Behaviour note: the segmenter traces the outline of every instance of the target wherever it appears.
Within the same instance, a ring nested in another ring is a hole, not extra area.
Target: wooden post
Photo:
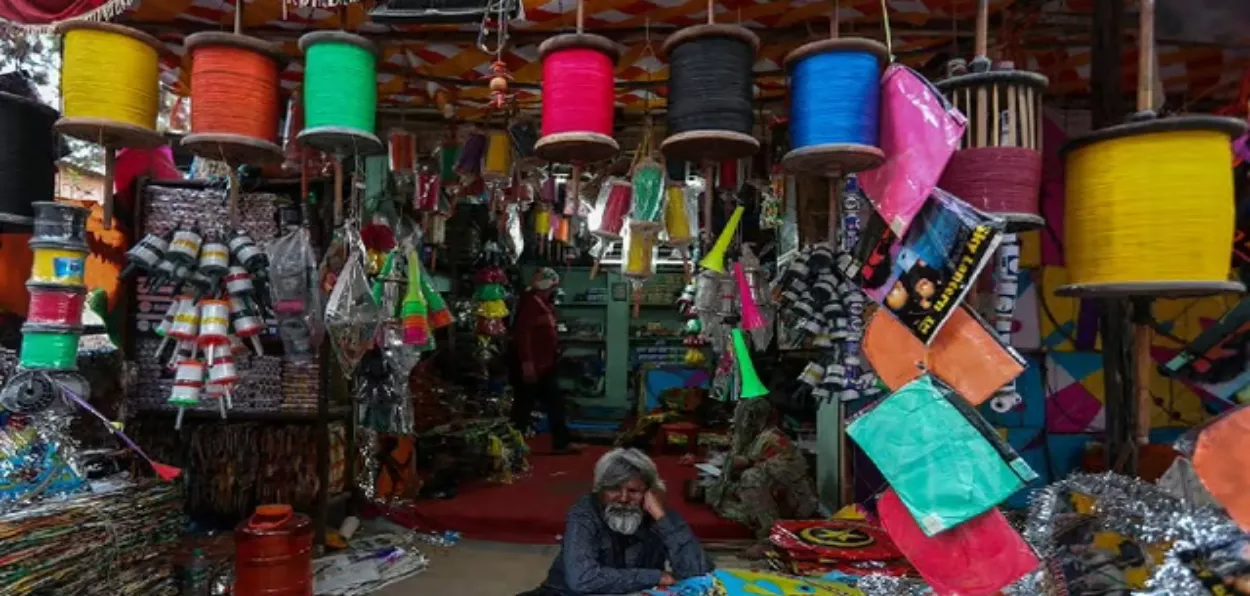
[[[977,7],[975,38],[975,50],[974,57],[988,58],[988,0],[978,0]]]

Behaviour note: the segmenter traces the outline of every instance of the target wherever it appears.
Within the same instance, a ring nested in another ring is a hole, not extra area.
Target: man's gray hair
[[[640,450],[632,448],[616,448],[603,455],[595,465],[594,476],[593,492],[598,493],[608,489],[615,488],[627,482],[634,476],[640,477],[648,489],[653,489],[663,491],[665,486],[652,459]]]

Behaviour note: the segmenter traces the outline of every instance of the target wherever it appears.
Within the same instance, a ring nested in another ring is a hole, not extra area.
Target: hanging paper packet
[[[660,228],[663,224],[665,191],[664,178],[664,169],[659,163],[649,159],[644,159],[634,167],[631,180],[632,192],[632,207],[631,220],[640,224]]]
[[[1250,475],[1245,472],[1250,469],[1250,405],[1243,405],[1187,432],[1175,445],[1176,450],[1191,458],[1195,472],[1205,488],[1242,530],[1250,532]]]
[[[952,529],[933,536],[928,535],[921,529],[893,490],[887,490],[878,501],[877,509],[882,524],[893,541],[938,596],[992,596],[1039,566],[1038,557],[1000,511],[992,509]]]
[[[864,353],[879,377],[892,390],[897,390],[921,376],[926,371],[941,380],[972,405],[976,406],[990,399],[998,389],[1024,372],[1025,362],[1015,350],[1002,344],[975,312],[962,305],[952,315],[932,343],[926,346],[893,316],[879,310],[873,314],[864,333]]]
[[[950,158],[958,148],[966,127],[966,118],[945,99],[925,78],[908,67],[896,64],[888,67],[881,81],[880,145],[886,159],[881,166],[858,174],[859,183],[885,223],[896,235],[903,236],[937,184]]]
[[[847,433],[877,466],[926,534],[932,536],[963,523],[998,505],[1038,476],[968,402],[926,374],[866,409],[847,426]]]
[[[879,213],[874,213],[864,225],[860,242],[848,264],[855,281],[870,298],[882,305],[924,343],[931,342],[974,284],[983,268],[991,259],[1000,241],[1005,224],[1001,218],[992,217],[976,210],[957,198],[937,188],[904,236],[896,236]]]

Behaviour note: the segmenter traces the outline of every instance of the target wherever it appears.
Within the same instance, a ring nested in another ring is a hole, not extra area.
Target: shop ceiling
[[[243,4],[243,32],[281,44],[292,57],[298,57],[297,38],[306,31],[343,28],[374,40],[384,49],[379,68],[379,107],[384,113],[417,115],[442,112],[442,103],[453,103],[458,118],[477,119],[488,115],[492,55],[479,47],[481,23],[423,25],[380,23],[370,20],[375,0],[335,7],[302,7],[276,0],[257,0]],[[1250,67],[1250,13],[1239,5],[1246,0],[1160,0],[1159,77],[1170,100],[1186,103],[1232,101]],[[1090,9],[1094,0],[991,0],[991,54],[1050,77],[1050,94],[1062,101],[1078,101],[1088,93]],[[666,35],[682,27],[706,22],[706,0],[587,0],[585,29],[611,38],[624,48],[617,69],[618,106],[627,113],[663,108],[667,67],[656,55]],[[784,99],[783,58],[794,47],[828,35],[833,0],[721,0],[716,3],[716,22],[741,24],[758,32],[763,43],[755,68],[759,99],[776,104]],[[936,77],[947,58],[971,54],[975,0],[886,0],[893,52],[898,60]],[[175,90],[185,89],[186,71],[181,43],[186,35],[203,30],[231,30],[235,3],[221,0],[142,0],[117,20],[144,29],[168,43],[173,53],[164,60],[163,80]],[[524,111],[539,105],[541,66],[536,57],[539,42],[574,27],[576,4],[573,0],[523,0],[523,15],[508,25],[508,42],[499,57],[514,78],[515,104]],[[841,35],[885,39],[881,0],[840,0]],[[1125,23],[1126,51],[1122,61],[1126,89],[1132,89],[1137,76],[1136,34],[1131,9]],[[296,59],[281,76],[285,91],[298,90],[303,68]]]

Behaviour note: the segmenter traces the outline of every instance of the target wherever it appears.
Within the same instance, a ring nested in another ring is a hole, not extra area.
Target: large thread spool
[[[57,31],[64,34],[64,43],[61,78],[63,116],[56,124],[57,131],[76,138],[108,147],[154,148],[164,144],[164,137],[156,131],[159,100],[158,58],[164,47],[156,38],[134,29],[108,23],[89,21],[74,21],[60,25]]]
[[[249,36],[217,32],[201,32],[186,37],[185,47],[191,58],[191,133],[182,139],[181,145],[197,155],[234,164],[256,164],[282,160],[283,154],[277,142],[280,102],[279,75],[285,65],[285,57],[277,46]]]
[[[619,150],[619,144],[613,139],[615,95],[614,84],[614,69],[619,53],[614,43],[601,36],[582,33],[555,36],[539,45],[539,55],[543,65],[542,138],[535,144],[534,153],[544,160],[566,163],[599,161],[612,158]]]
[[[30,245],[33,255],[33,262],[30,281],[63,285],[80,286],[84,284],[86,258],[89,253],[85,246],[63,241],[45,241],[31,240]]]
[[[885,154],[878,148],[880,79],[888,54],[884,45],[869,39],[850,38],[822,40],[806,44],[792,51],[784,60],[790,75],[791,104],[789,129],[792,149],[783,157],[783,166],[790,172],[831,177],[872,169],[883,161]]]
[[[668,82],[668,136],[660,146],[666,158],[697,162],[708,160],[717,161],[751,156],[759,150],[759,143],[754,137],[753,68],[760,39],[748,29],[734,25],[707,24],[684,29],[672,35],[665,42],[662,51],[670,66]]]
[[[34,324],[49,324],[65,326],[77,326],[81,324],[86,292],[84,286],[71,286],[34,282],[28,282],[27,286],[30,296],[27,322]]]
[[[375,116],[377,100],[376,76],[378,53],[377,46],[363,37],[340,31],[318,31],[301,36],[299,46],[305,57],[304,91],[305,129],[297,136],[300,142],[327,152],[342,154],[382,153],[383,145],[375,133]]]
[[[1043,224],[1039,202],[1042,167],[1042,99],[1049,81],[1045,76],[1028,71],[998,70],[956,76],[937,83],[937,87],[957,109],[967,116],[967,124],[960,148],[951,158],[939,183],[940,187],[979,209],[1005,218],[1012,231],[1035,228]]]
[[[1107,128],[1069,141],[1062,150],[1066,163],[1065,224],[1065,251],[1070,284],[1056,290],[1063,295],[1195,295],[1244,290],[1242,283],[1228,281],[1234,228],[1234,185],[1229,165],[1232,161],[1231,141],[1246,129],[1240,120],[1207,116],[1190,116],[1126,124]]]
[[[19,360],[22,367],[27,369],[50,370],[76,370],[78,349],[81,330],[81,326],[25,323],[22,328],[22,340]]]
[[[34,215],[33,202],[50,201],[54,198],[57,154],[52,127],[59,115],[56,111],[34,100],[7,93],[0,92],[0,137],[5,141],[0,146],[0,223],[30,226]]]

